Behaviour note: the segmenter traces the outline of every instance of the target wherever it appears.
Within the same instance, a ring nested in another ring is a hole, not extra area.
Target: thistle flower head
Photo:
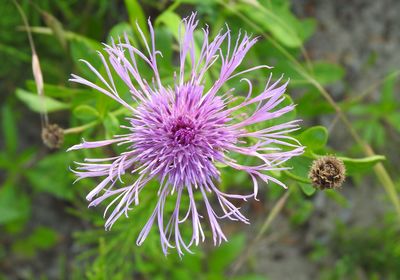
[[[95,206],[110,197],[114,198],[106,210],[108,217],[105,226],[109,229],[122,214],[127,215],[132,206],[138,205],[141,191],[152,179],[159,182],[158,199],[153,212],[137,239],[137,245],[142,244],[154,223],[158,224],[162,249],[166,255],[168,248],[175,247],[180,255],[185,250],[190,252],[190,246],[205,240],[202,220],[208,221],[215,245],[226,239],[218,221],[225,218],[248,223],[247,219],[231,201],[235,199],[244,200],[257,195],[259,181],[274,182],[284,187],[283,183],[271,176],[268,171],[286,169],[280,165],[303,152],[303,147],[287,133],[298,129],[297,120],[255,130],[249,127],[281,116],[293,109],[294,105],[277,107],[284,99],[284,94],[287,83],[280,84],[280,79],[272,84],[270,76],[262,92],[254,95],[251,81],[242,77],[245,73],[268,67],[261,65],[240,72],[236,71],[248,51],[256,42],[256,38],[250,38],[247,34],[239,36],[232,42],[230,29],[221,32],[210,41],[207,29],[203,29],[204,38],[199,53],[195,46],[194,33],[198,23],[194,14],[183,20],[184,31],[180,33],[179,72],[174,74],[175,80],[174,85],[163,85],[157,65],[157,58],[161,53],[156,49],[154,31],[149,20],[150,45],[140,29],[146,48],[145,53],[131,45],[127,36],[122,40],[105,46],[106,57],[99,52],[106,74],[102,75],[89,63],[84,61],[103,85],[98,85],[82,77],[72,75],[72,81],[91,87],[117,101],[132,112],[124,127],[127,133],[104,141],[86,142],[73,146],[68,150],[95,148],[113,144],[125,145],[125,151],[111,158],[97,159],[87,159],[77,167],[78,178],[100,177],[101,181],[87,196],[91,206]],[[230,194],[221,191],[217,186],[221,176],[216,163],[247,173],[254,184],[254,191],[248,195]],[[241,103],[232,88],[223,88],[227,81],[240,76],[250,87]],[[124,101],[116,90],[113,73],[128,86],[132,100]],[[153,71],[153,80],[150,84],[142,78],[137,60],[142,59]],[[185,241],[180,232],[181,224],[186,221],[192,225],[192,238]],[[219,76],[206,87],[207,71],[218,64]],[[247,165],[234,159],[236,154],[256,159],[254,165]],[[172,213],[164,212],[164,206],[168,198],[176,202]],[[129,184],[124,184],[122,178],[123,174],[132,174],[136,180]],[[218,211],[213,209],[210,196],[221,206]],[[181,202],[185,195],[189,202],[184,210]],[[203,207],[198,210],[196,200],[203,201]],[[252,109],[250,114],[242,113],[245,109]],[[137,106],[133,106],[131,101],[136,102]],[[107,212],[112,207],[111,213]]]

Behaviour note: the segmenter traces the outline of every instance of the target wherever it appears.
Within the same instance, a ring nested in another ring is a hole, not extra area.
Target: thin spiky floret
[[[279,117],[294,109],[294,105],[277,107],[282,103],[287,83],[281,83],[281,78],[272,84],[270,75],[264,90],[254,95],[252,82],[243,77],[244,73],[270,67],[262,65],[239,72],[235,71],[257,39],[240,33],[234,43],[228,27],[210,41],[208,28],[203,29],[203,42],[198,56],[195,47],[194,33],[198,24],[196,14],[182,20],[184,31],[180,32],[179,73],[175,73],[175,84],[171,87],[162,84],[157,64],[157,56],[162,54],[156,49],[154,29],[149,19],[150,45],[139,27],[146,51],[142,52],[130,43],[127,36],[105,47],[106,56],[98,52],[106,72],[103,76],[88,62],[84,61],[100,82],[101,86],[76,75],[72,75],[71,81],[88,86],[108,96],[130,110],[131,115],[124,127],[127,134],[117,135],[112,139],[93,142],[86,142],[73,146],[69,150],[96,148],[114,144],[126,146],[125,151],[111,158],[87,159],[77,167],[76,173],[79,179],[91,177],[103,180],[86,196],[92,206],[96,206],[109,198],[114,198],[104,211],[107,218],[105,226],[108,230],[122,214],[128,216],[128,211],[139,203],[140,193],[152,179],[159,181],[158,200],[152,214],[139,235],[137,245],[142,244],[157,219],[162,249],[166,255],[169,248],[176,248],[180,255],[206,238],[201,220],[208,220],[215,245],[226,239],[218,221],[224,218],[249,223],[231,199],[245,200],[257,196],[259,181],[276,183],[284,187],[283,183],[271,175],[270,171],[287,169],[281,165],[291,158],[303,154],[303,146],[287,134],[298,129],[298,121],[292,121],[252,131],[251,127]],[[223,193],[218,187],[220,176],[217,163],[245,172],[251,177],[254,187],[253,192],[247,195]],[[228,80],[239,77],[250,86],[247,95],[240,103],[232,88],[224,91],[222,88]],[[127,85],[133,100],[138,106],[133,106],[119,95],[115,85],[113,73]],[[151,85],[141,76],[137,60],[142,59],[154,73]],[[219,77],[207,88],[205,84],[207,73],[216,62],[219,66]],[[180,224],[192,221],[192,238],[184,241],[180,229]],[[246,165],[233,158],[235,154],[256,158],[257,165]],[[171,214],[165,213],[164,208],[167,199],[174,199],[175,207]],[[132,184],[125,184],[122,179],[124,174],[133,174],[136,179]],[[199,196],[204,205],[201,215],[197,207],[195,196]],[[220,204],[220,211],[215,211],[209,197],[211,196]],[[183,195],[188,198],[187,209],[181,209]],[[239,113],[245,109],[252,110],[250,114]]]

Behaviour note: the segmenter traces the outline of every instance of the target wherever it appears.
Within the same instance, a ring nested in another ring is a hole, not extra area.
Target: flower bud
[[[341,187],[345,179],[345,166],[341,160],[333,156],[323,156],[313,161],[313,162],[308,175],[314,187],[322,190],[325,189],[336,189]]]
[[[47,147],[51,149],[55,149],[60,148],[64,140],[64,134],[63,129],[56,124],[49,124],[42,129],[42,134],[41,134],[43,142]]]

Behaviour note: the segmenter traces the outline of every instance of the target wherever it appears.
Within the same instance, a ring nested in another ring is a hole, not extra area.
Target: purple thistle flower
[[[198,245],[205,237],[201,221],[207,218],[215,245],[227,240],[218,222],[223,218],[248,223],[247,219],[230,200],[235,199],[245,200],[251,197],[257,198],[258,180],[266,182],[272,181],[284,187],[283,183],[270,175],[268,171],[288,169],[280,165],[292,157],[303,153],[303,148],[297,140],[286,134],[299,128],[296,120],[253,131],[249,127],[279,117],[294,109],[294,104],[275,109],[283,100],[287,82],[279,86],[281,79],[271,84],[271,75],[264,89],[256,96],[252,96],[252,84],[247,78],[242,78],[249,86],[247,97],[237,105],[237,97],[233,96],[233,88],[224,91],[222,87],[229,80],[251,71],[270,67],[263,65],[234,73],[251,47],[256,43],[257,39],[239,35],[233,45],[229,29],[221,31],[212,41],[208,41],[209,29],[203,29],[204,40],[199,53],[195,48],[194,31],[198,24],[195,13],[182,21],[185,29],[180,39],[180,70],[172,87],[163,86],[157,66],[157,56],[162,54],[156,50],[154,30],[149,20],[151,44],[148,44],[141,30],[137,27],[146,45],[146,54],[131,45],[126,35],[123,41],[104,46],[109,60],[99,53],[107,74],[103,76],[89,63],[84,61],[101,82],[102,87],[74,74],[70,80],[93,88],[117,101],[131,111],[129,125],[122,127],[128,130],[127,134],[114,136],[111,140],[84,142],[68,150],[95,148],[113,144],[128,144],[126,151],[112,158],[86,159],[75,171],[79,179],[90,177],[102,177],[102,181],[86,196],[93,207],[110,197],[114,198],[105,211],[112,207],[105,224],[106,229],[110,228],[121,215],[127,215],[132,205],[138,205],[140,192],[150,180],[156,179],[159,183],[158,201],[152,214],[136,240],[139,246],[144,242],[153,224],[157,220],[163,252],[167,254],[168,248],[176,248],[179,254],[183,254],[183,250],[189,251],[192,244]],[[250,195],[226,194],[216,187],[221,175],[215,163],[220,163],[237,170],[245,172],[251,177],[255,190]],[[112,72],[116,73],[128,87],[136,106],[132,106],[120,97],[116,89]],[[147,63],[155,76],[151,85],[141,77],[137,64],[138,57]],[[205,87],[205,76],[210,67],[220,60],[219,76],[210,88]],[[179,225],[191,219],[193,235],[189,241],[183,240]],[[231,157],[236,154],[256,158],[257,164],[250,166],[244,165]],[[164,205],[169,197],[176,201],[174,210],[165,223]],[[121,176],[126,173],[136,174],[137,178],[133,184],[124,185]],[[211,194],[221,206],[220,215],[213,209],[209,198]],[[201,197],[205,207],[203,215],[198,212],[195,195]],[[188,209],[181,209],[182,196],[188,196]],[[241,111],[253,107],[253,111],[249,116]],[[220,48],[225,43],[226,53]]]

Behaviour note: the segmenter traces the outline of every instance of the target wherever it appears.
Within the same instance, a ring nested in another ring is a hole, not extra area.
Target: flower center
[[[179,117],[175,119],[172,125],[171,130],[171,135],[174,141],[179,144],[182,145],[186,145],[191,144],[193,140],[195,137],[195,127],[193,121],[191,120],[187,117],[183,116],[179,116]]]

